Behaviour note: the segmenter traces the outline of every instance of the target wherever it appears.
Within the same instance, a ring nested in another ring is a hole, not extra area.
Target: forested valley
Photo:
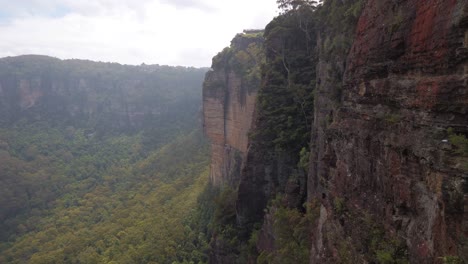
[[[434,0],[380,1],[348,0],[276,0],[280,13],[262,29],[251,27],[235,35],[230,45],[213,57],[211,68],[175,67],[143,64],[135,66],[31,55],[0,59],[0,263],[140,264],[212,264],[405,263],[468,264],[468,85],[468,0],[438,1]],[[155,50],[171,53],[179,45],[186,45],[191,51],[180,53],[184,59],[203,57],[195,42],[186,44],[187,33],[211,43],[212,39],[201,35],[221,37],[220,31],[229,30],[228,23],[210,18],[206,16],[209,26],[201,27],[183,11],[176,21],[183,25],[183,30],[174,30],[168,19],[158,25],[169,29],[170,34],[156,34],[157,40],[169,39],[173,47]],[[242,12],[244,21],[249,13],[231,8],[235,5],[248,6],[238,2],[227,6],[231,15]],[[255,10],[256,1],[248,3],[249,11]],[[235,23],[240,23],[237,18],[225,17]],[[212,27],[213,21],[222,28]]]
[[[0,60],[0,263],[203,263],[207,261],[206,251],[207,245],[206,230],[212,205],[208,198],[209,193],[208,178],[209,162],[208,147],[202,135],[200,122],[201,86],[206,69],[149,65],[133,66],[77,60],[62,60],[41,56],[19,56]]]

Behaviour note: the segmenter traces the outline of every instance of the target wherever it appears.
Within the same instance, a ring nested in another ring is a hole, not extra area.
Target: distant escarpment
[[[215,256],[231,254],[230,258],[211,258],[213,263],[462,263],[468,262],[468,118],[467,68],[468,64],[468,0],[352,1],[329,0],[316,7],[301,2],[274,19],[265,29],[263,49],[264,57],[254,110],[244,113],[241,120],[252,120],[252,124],[244,125],[238,130],[243,136],[240,163],[234,169],[221,171],[221,167],[232,163],[215,157],[233,146],[225,140],[228,108],[221,107],[227,86],[218,85],[219,89],[204,94],[205,120],[207,125],[207,103],[217,94],[221,111],[213,111],[210,125],[204,128],[213,142],[218,139],[224,149],[213,149],[212,180],[218,187],[229,181],[232,191],[221,193],[214,222],[218,224],[217,243],[212,244]],[[221,240],[232,242],[230,254],[220,250]],[[212,73],[207,75],[206,83],[221,80]],[[226,211],[227,219],[220,217]]]
[[[34,55],[18,56],[0,59],[0,120],[0,126],[9,126],[21,120],[28,122],[45,121],[57,125],[80,127],[88,129],[89,133],[97,135],[104,133],[136,132],[148,128],[158,127],[161,122],[172,120],[179,124],[188,120],[188,114],[198,110],[201,94],[197,86],[201,83],[206,69],[201,69],[152,65],[131,66],[114,63],[104,63],[80,60],[61,60],[51,57]],[[183,110],[179,105],[183,105],[188,108]],[[187,96],[178,96],[182,94]]]

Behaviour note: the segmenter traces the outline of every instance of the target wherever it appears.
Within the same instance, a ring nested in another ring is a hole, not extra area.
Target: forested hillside
[[[208,187],[208,149],[200,132],[199,115],[201,104],[201,83],[206,69],[150,65],[134,66],[74,60],[63,61],[43,56],[22,56],[0,60],[0,263],[168,263],[189,261],[202,262],[207,260],[204,250],[207,244],[202,229],[207,227],[198,205],[198,196]]]

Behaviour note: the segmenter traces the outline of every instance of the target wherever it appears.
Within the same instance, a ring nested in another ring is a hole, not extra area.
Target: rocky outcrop
[[[210,174],[211,182],[216,186],[227,185],[233,187],[238,183],[241,168],[247,152],[248,140],[248,133],[251,127],[257,92],[260,80],[259,71],[259,62],[262,56],[262,33],[244,34],[236,35],[231,44],[231,48],[227,48],[213,59],[212,71],[207,72],[203,89],[203,102],[204,130],[211,143],[211,156],[212,160]]]
[[[322,201],[322,209],[314,231],[314,242],[311,252],[311,263],[337,263],[347,261],[377,261],[381,263],[394,263],[408,259],[412,263],[444,263],[448,260],[468,262],[467,234],[467,172],[462,165],[468,161],[454,154],[454,146],[448,139],[452,130],[461,135],[468,135],[467,112],[468,108],[467,67],[468,2],[464,0],[438,1],[434,0],[424,1],[369,1],[365,4],[354,34],[349,35],[353,43],[347,57],[321,58],[318,68],[319,85],[315,105],[315,121],[312,136],[313,150],[309,178],[309,199],[317,198]],[[339,98],[333,98],[333,91],[338,83],[341,89]],[[322,44],[322,56],[327,47]],[[330,32],[336,35],[343,33]]]

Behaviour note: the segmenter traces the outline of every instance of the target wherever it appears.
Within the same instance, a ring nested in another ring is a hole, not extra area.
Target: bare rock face
[[[31,107],[35,105],[39,98],[42,97],[43,93],[39,88],[40,88],[40,84],[41,80],[37,79],[32,81],[24,80],[20,80],[19,84],[20,102],[20,106],[22,109],[26,109]],[[39,85],[34,85],[34,84],[38,84]]]
[[[258,60],[260,60],[263,39],[260,32],[252,34],[238,34],[233,40],[230,48],[227,48],[213,59],[212,71],[207,72],[203,89],[203,100],[204,130],[211,142],[212,159],[210,177],[212,182],[216,187],[225,185],[234,186],[239,181],[240,170],[247,151],[248,139],[248,133],[251,127],[257,92],[260,80]]]
[[[468,159],[455,154],[456,146],[449,141],[450,133],[468,136],[468,0],[437,0],[379,1],[369,0],[365,5],[356,28],[353,44],[346,59],[322,59],[318,66],[318,91],[315,100],[315,121],[312,133],[312,155],[309,174],[309,199],[316,197],[322,201],[322,209],[314,231],[314,244],[311,250],[311,263],[336,263],[348,260],[361,262],[369,260],[368,256],[374,254],[376,260],[382,262],[408,258],[411,263],[442,263],[451,257],[460,263],[468,261],[468,189],[466,164]],[[332,100],[333,78],[331,71],[343,75],[341,97]],[[373,241],[387,241],[377,246]]]

